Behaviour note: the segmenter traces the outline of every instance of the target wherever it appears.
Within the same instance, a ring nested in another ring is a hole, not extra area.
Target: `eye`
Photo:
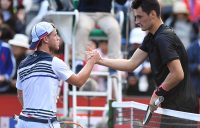
[[[134,17],[136,18],[134,19],[141,19],[143,17],[139,15]]]

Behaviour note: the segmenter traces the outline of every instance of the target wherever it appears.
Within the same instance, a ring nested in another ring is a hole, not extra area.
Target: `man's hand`
[[[98,63],[98,62],[101,58],[101,57],[98,51],[96,50],[88,50],[90,51],[86,51],[87,59],[88,60],[92,59],[92,60],[96,62],[94,63]]]
[[[151,112],[153,112],[159,107],[155,105],[155,101],[160,97],[156,95],[155,92],[156,91],[154,91],[150,100],[150,104],[149,102]]]

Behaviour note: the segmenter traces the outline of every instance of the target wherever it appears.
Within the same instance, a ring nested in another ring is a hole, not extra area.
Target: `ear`
[[[157,15],[155,11],[156,10],[152,10],[149,15],[152,19],[153,18],[157,17]]]
[[[44,43],[48,43],[48,39],[46,35],[43,39]]]

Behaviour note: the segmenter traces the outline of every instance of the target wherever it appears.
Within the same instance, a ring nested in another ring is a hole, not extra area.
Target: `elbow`
[[[80,81],[76,83],[76,86],[79,88],[83,86],[85,82],[81,81]]]
[[[128,72],[133,72],[134,69],[127,69]]]
[[[136,69],[135,66],[129,66],[127,70],[128,72],[132,72]]]
[[[184,72],[182,72],[177,75],[175,76],[177,76],[177,80],[180,81],[182,81],[183,80],[185,76],[184,77]]]

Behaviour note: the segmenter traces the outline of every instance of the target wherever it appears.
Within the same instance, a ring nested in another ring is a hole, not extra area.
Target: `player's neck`
[[[162,23],[164,22],[160,19],[157,19],[157,20],[151,29],[151,30],[148,31],[154,35],[157,30],[159,29],[160,25],[164,24]]]
[[[50,50],[48,50],[50,49],[45,47],[42,47],[38,48],[38,51],[47,52],[45,53],[51,54]]]

